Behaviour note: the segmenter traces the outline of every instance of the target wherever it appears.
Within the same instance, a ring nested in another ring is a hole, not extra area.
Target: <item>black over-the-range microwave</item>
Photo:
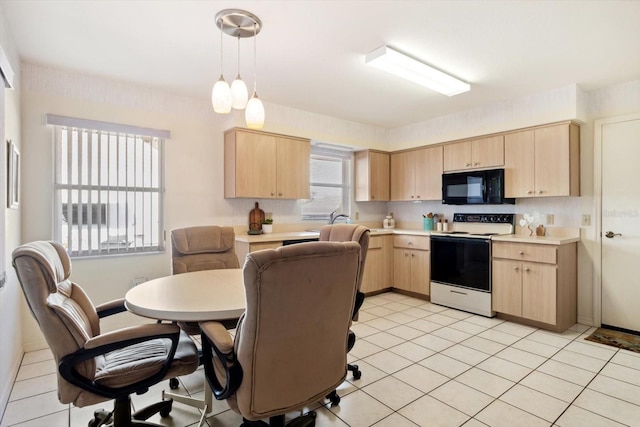
[[[474,204],[514,204],[516,199],[504,197],[504,169],[496,169],[492,170],[485,170],[465,172],[449,173],[442,175],[442,203],[455,205]]]

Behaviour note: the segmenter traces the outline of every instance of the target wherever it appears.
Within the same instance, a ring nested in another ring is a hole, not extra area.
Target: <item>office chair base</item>
[[[163,427],[157,424],[144,421],[157,413],[163,418],[169,416],[172,409],[173,400],[165,400],[146,407],[132,414],[130,397],[128,397],[116,399],[113,412],[109,412],[102,410],[98,410],[94,412],[94,418],[88,423],[88,427],[99,427],[108,425],[114,427],[134,427],[138,426],[155,427]]]
[[[286,423],[284,415],[270,417],[269,424],[261,420],[255,421],[251,421],[244,418],[241,427],[311,427],[315,426],[316,413],[312,411],[295,418]]]
[[[362,374],[360,370],[359,369],[358,365],[356,365],[348,364],[347,367],[348,370],[352,372],[353,372],[353,378],[356,380],[360,379]]]

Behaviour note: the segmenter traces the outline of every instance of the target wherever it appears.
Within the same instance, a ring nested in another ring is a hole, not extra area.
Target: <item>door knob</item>
[[[617,236],[622,236],[621,233],[615,233],[611,231],[607,231],[605,234],[605,237],[609,238],[613,238]]]

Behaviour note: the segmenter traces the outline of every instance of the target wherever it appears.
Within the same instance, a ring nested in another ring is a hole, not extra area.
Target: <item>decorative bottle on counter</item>
[[[442,231],[449,231],[449,224],[447,219],[444,219],[443,225],[442,227]]]
[[[391,229],[395,228],[395,220],[392,213],[388,214],[383,221],[383,228],[387,229]]]

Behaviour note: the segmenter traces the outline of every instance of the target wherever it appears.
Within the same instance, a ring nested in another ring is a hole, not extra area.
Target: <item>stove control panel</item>
[[[471,223],[508,224],[514,224],[514,214],[472,214],[458,213],[453,215],[453,222]]]

